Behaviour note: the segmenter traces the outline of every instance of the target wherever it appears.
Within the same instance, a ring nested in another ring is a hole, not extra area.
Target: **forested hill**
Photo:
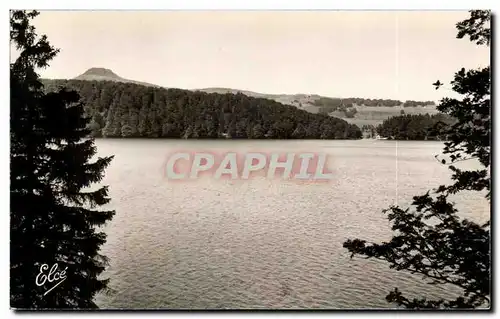
[[[289,105],[285,105],[269,99],[250,97],[243,94],[223,94],[145,86],[136,84],[110,81],[64,80],[53,80],[43,79],[46,91],[53,91],[63,87],[78,91],[84,103],[86,112],[92,119],[90,126],[94,137],[155,137],[178,138],[248,138],[291,139],[295,138],[314,139],[354,139],[361,138],[361,131],[357,126],[337,118],[321,114],[313,114]]]
[[[447,139],[448,132],[442,129],[454,124],[456,120],[448,115],[440,113],[432,115],[426,114],[421,114],[403,115],[389,118],[376,128],[378,134],[379,134],[383,137],[399,140],[419,140],[438,139],[440,140]],[[365,131],[368,128],[364,127]]]

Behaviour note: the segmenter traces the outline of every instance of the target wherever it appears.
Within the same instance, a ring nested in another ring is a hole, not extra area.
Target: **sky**
[[[48,68],[40,72],[44,78],[73,78],[93,67],[109,68],[123,78],[152,83],[167,87],[190,89],[213,87],[223,87],[275,94],[317,94],[334,97],[386,98],[404,100],[437,100],[451,94],[448,88],[437,90],[431,84],[437,80],[448,83],[460,67],[473,68],[489,65],[489,49],[474,44],[466,39],[456,39],[455,23],[469,17],[465,11],[181,11],[42,11],[34,21],[38,34],[46,34],[52,45],[61,50]]]

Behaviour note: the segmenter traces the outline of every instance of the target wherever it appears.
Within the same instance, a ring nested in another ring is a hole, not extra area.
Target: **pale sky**
[[[34,21],[38,34],[46,34],[51,44],[62,50],[47,69],[40,72],[43,78],[73,78],[92,67],[104,67],[112,70],[121,77],[171,87],[190,89],[213,87],[226,87],[266,93],[294,93],[317,94],[336,97],[388,98],[404,100],[437,100],[451,92],[444,90],[435,90],[432,83],[438,79],[447,83],[451,80],[453,73],[462,67],[471,68],[489,65],[489,48],[480,47],[465,39],[456,39],[455,23],[469,16],[467,12],[427,11],[400,12],[366,11],[306,11],[152,11],[148,12],[118,11],[43,11]]]

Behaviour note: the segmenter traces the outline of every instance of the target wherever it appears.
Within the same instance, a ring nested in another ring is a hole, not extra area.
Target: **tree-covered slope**
[[[383,137],[399,140],[416,140],[439,139],[446,139],[448,134],[443,132],[443,128],[448,127],[457,121],[447,114],[439,113],[434,115],[424,114],[408,114],[392,117],[386,120],[380,125],[377,128],[377,132]]]
[[[157,137],[180,138],[252,138],[289,139],[293,138],[326,139],[354,139],[362,137],[358,127],[340,119],[321,114],[313,114],[289,105],[285,105],[269,99],[249,97],[243,94],[222,94],[154,87],[111,81],[61,80],[50,80],[43,80],[46,91],[53,91],[63,87],[76,90],[80,94],[85,106],[85,111],[92,119],[90,126],[95,137]]]

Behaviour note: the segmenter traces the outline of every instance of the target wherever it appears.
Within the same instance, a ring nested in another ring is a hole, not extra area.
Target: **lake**
[[[115,218],[104,228],[109,237],[101,252],[110,258],[110,265],[103,277],[110,277],[110,292],[97,296],[96,301],[101,308],[252,309],[268,308],[335,309],[386,308],[395,307],[385,301],[385,297],[395,286],[411,297],[445,297],[456,293],[455,288],[429,285],[422,277],[392,270],[384,262],[351,257],[341,244],[348,238],[359,238],[374,241],[390,240],[391,234],[390,225],[381,210],[395,204],[406,207],[413,197],[450,181],[450,171],[433,157],[442,151],[442,142],[385,141],[369,140],[342,141],[316,140],[261,141],[197,140],[146,140],[100,139],[95,142],[100,156],[116,155],[102,183],[110,186],[111,208],[116,210]],[[335,178],[329,183],[303,183],[255,178],[246,181],[217,180],[207,177],[191,181],[172,181],[165,178],[163,166],[169,153],[179,149],[246,152],[253,151],[319,152],[329,154],[329,167]],[[461,193],[455,200],[463,215],[478,222],[488,220],[490,213],[489,204],[480,193]]]

